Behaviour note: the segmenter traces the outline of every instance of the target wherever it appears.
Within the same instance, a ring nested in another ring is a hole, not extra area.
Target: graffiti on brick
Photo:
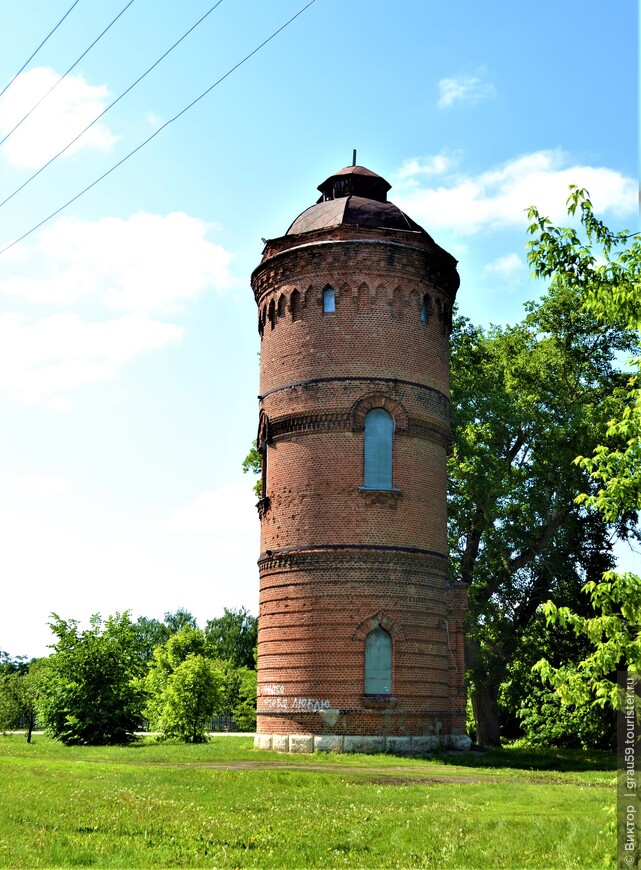
[[[331,701],[328,699],[320,699],[301,697],[288,698],[279,696],[271,696],[261,698],[261,705],[263,709],[288,710],[294,711],[319,712],[331,709]]]
[[[285,693],[285,689],[284,685],[280,684],[268,684],[260,687],[259,694],[266,696],[283,696]]]
[[[316,699],[295,697],[292,702],[292,709],[297,710],[304,710],[312,712],[316,712],[322,710],[329,710],[331,705],[329,699],[320,700]]]

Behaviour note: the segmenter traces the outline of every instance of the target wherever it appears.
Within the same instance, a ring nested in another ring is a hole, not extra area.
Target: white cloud
[[[206,235],[211,226],[180,211],[163,216],[141,212],[126,219],[107,217],[94,222],[63,218],[41,233],[33,253],[44,255],[44,265],[36,275],[14,275],[0,283],[0,290],[38,302],[68,305],[84,298],[96,299],[113,309],[151,313],[169,311],[212,286],[221,289],[230,284],[229,268],[232,255],[222,247],[207,240]]]
[[[45,407],[60,414],[67,412],[73,405],[73,400],[67,396],[54,396],[45,402]]]
[[[43,498],[60,495],[70,491],[73,487],[73,481],[67,478],[55,477],[49,477],[37,474],[31,474],[23,479],[23,484],[29,493],[39,498]]]
[[[19,314],[0,315],[0,389],[15,395],[24,403],[55,400],[54,409],[63,410],[68,400],[66,393],[88,384],[107,381],[114,376],[123,365],[144,351],[162,347],[181,339],[182,329],[174,325],[152,320],[140,315],[132,314],[104,322],[84,322],[76,313],[61,313],[29,323]]]
[[[82,76],[69,75],[53,90],[2,146],[2,151],[7,160],[14,165],[35,169],[50,159],[105,109],[109,90],[105,85],[93,86],[87,83]],[[59,78],[59,74],[50,68],[39,67],[20,74],[0,102],[0,130],[4,136],[20,121]],[[93,148],[103,152],[110,151],[117,139],[103,122],[98,122],[67,151],[68,155],[82,148]]]
[[[259,526],[249,479],[209,494],[220,507],[209,517],[219,524],[212,534],[161,534],[146,511],[141,509],[132,525],[126,511],[99,511],[100,496],[91,490],[89,480],[84,480],[84,491],[54,502],[35,496],[21,482],[0,478],[0,526],[4,532],[0,549],[0,576],[8,579],[3,588],[3,606],[0,610],[0,634],[2,648],[15,655],[47,655],[46,645],[52,642],[47,626],[48,616],[53,610],[63,617],[84,621],[93,613],[109,614],[130,609],[136,614],[162,618],[163,613],[184,606],[197,617],[200,625],[223,612],[223,607],[257,610]]]
[[[526,223],[526,209],[533,204],[554,221],[567,221],[566,201],[571,183],[588,188],[597,214],[609,213],[618,218],[634,214],[637,195],[636,180],[608,168],[571,163],[561,150],[545,150],[524,155],[475,176],[458,173],[450,176],[436,188],[412,187],[412,180],[421,180],[420,166],[413,175],[405,175],[410,190],[394,199],[400,207],[430,231],[436,228],[446,228],[465,235],[508,227],[524,227]]]
[[[257,549],[259,540],[259,526],[256,508],[256,497],[252,490],[253,481],[248,479],[211,491],[204,491],[191,502],[174,510],[171,515],[157,525],[164,531],[179,534],[207,535],[214,541],[225,542],[229,546],[247,540],[248,529],[255,529],[255,543]]]
[[[422,177],[431,177],[435,175],[441,175],[453,169],[458,162],[459,157],[458,153],[450,154],[442,152],[439,154],[421,158],[410,158],[404,161],[400,168],[395,175],[397,182],[402,183],[409,179],[412,183],[416,182]]]
[[[520,274],[527,274],[527,268],[525,262],[516,253],[512,253],[501,256],[492,262],[485,265],[484,272],[493,277],[496,277],[502,280],[509,280]]]
[[[496,92],[492,84],[483,80],[484,70],[477,75],[463,74],[455,77],[441,79],[438,84],[440,96],[438,107],[442,109],[447,108],[458,102],[467,104],[476,103],[494,96]]]

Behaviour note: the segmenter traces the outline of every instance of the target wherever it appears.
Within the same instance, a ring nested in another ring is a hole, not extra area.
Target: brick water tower
[[[446,520],[446,458],[450,442],[448,349],[452,307],[459,282],[455,259],[386,197],[390,184],[367,168],[355,165],[340,170],[320,185],[321,198],[295,219],[284,235],[266,242],[261,262],[251,275],[261,338],[260,402],[258,444],[263,460],[262,493],[258,506],[261,524],[257,747],[285,751],[425,752],[439,745],[466,749],[462,627],[467,593],[461,584],[448,584]]]

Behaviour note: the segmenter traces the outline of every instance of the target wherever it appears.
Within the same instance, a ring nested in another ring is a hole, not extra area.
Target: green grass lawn
[[[614,761],[612,754],[508,749],[484,755],[453,755],[427,760],[351,755],[286,756],[253,750],[251,738],[218,737],[203,745],[190,746],[144,741],[132,747],[68,748],[37,734],[29,746],[21,735],[0,736],[0,867],[286,867],[352,867],[547,868],[615,866]]]

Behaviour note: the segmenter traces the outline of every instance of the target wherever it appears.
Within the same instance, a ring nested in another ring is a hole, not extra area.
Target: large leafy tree
[[[156,724],[166,737],[174,737],[186,742],[197,743],[206,741],[206,731],[219,701],[221,681],[220,672],[213,661],[201,655],[189,654],[182,662],[178,663],[169,676],[164,686],[158,705],[160,715]]]
[[[5,730],[17,728],[25,728],[27,742],[31,743],[32,733],[36,723],[38,701],[41,695],[47,672],[48,660],[44,658],[32,660],[29,664],[22,658],[11,661],[7,656],[4,661],[0,652],[0,729]]]
[[[171,633],[166,624],[156,619],[143,616],[139,616],[134,625],[138,640],[138,645],[141,658],[146,662],[152,660],[154,647],[164,644]]]
[[[578,290],[572,283],[558,281],[539,302],[528,304],[526,319],[516,326],[483,330],[459,318],[452,337],[453,452],[450,462],[450,551],[454,574],[469,584],[469,606],[466,633],[466,654],[469,685],[479,744],[491,745],[500,743],[499,692],[521,638],[543,602],[551,596],[563,604],[575,603],[583,583],[613,566],[610,523],[575,502],[578,493],[594,489],[588,471],[573,461],[578,453],[594,449],[618,401],[613,391],[623,381],[615,363],[616,351],[632,349],[636,339],[616,324],[606,328],[582,306]]]
[[[57,640],[53,647],[53,652],[47,661],[46,680],[42,680],[42,692],[39,702],[39,713],[51,734],[69,745],[82,744],[95,745],[128,743],[142,724],[143,694],[138,680],[143,669],[136,630],[127,612],[111,616],[105,621],[97,614],[91,617],[89,630],[80,631],[76,620],[64,620],[54,613],[49,624]]]
[[[582,314],[592,318],[605,334],[618,329],[629,336],[631,346],[637,340],[641,326],[641,243],[638,233],[614,232],[595,216],[587,191],[573,187],[568,203],[569,213],[580,216],[582,236],[574,229],[556,227],[535,209],[530,210],[532,240],[530,244],[529,259],[537,274],[550,279],[552,287],[571,286],[579,296]],[[641,677],[641,578],[633,573],[608,570],[601,576],[591,576],[584,588],[592,606],[588,614],[548,601],[544,608],[551,625],[570,627],[590,642],[591,650],[578,664],[555,667],[547,658],[538,665],[542,675],[555,686],[564,701],[572,703],[594,703],[616,707],[618,700],[614,672],[625,668]],[[641,361],[638,356],[630,361],[628,375],[623,385],[617,382],[612,392],[608,426],[591,450],[580,449],[576,464],[591,479],[576,501],[589,509],[596,510],[606,523],[616,527],[621,537],[639,536],[638,525],[641,501]]]
[[[205,632],[213,654],[216,658],[230,662],[235,667],[255,668],[255,650],[257,643],[257,618],[251,614],[244,608],[237,610],[225,608],[223,616],[207,621]]]
[[[507,737],[524,737],[530,745],[593,748],[613,748],[616,740],[616,718],[613,711],[596,707],[588,702],[563,703],[555,689],[542,683],[539,676],[533,669],[537,661],[544,655],[554,667],[581,661],[590,650],[587,638],[576,635],[570,628],[547,624],[544,614],[539,610],[519,639],[515,652],[506,669],[506,677],[501,687],[499,708],[501,717],[502,734]]]
[[[212,717],[219,709],[224,678],[222,665],[210,656],[211,649],[204,631],[187,623],[181,630],[170,636],[164,645],[155,648],[144,683],[147,696],[145,712],[152,729],[161,731],[166,737],[175,737],[186,742],[202,742],[205,738],[205,731]]]

